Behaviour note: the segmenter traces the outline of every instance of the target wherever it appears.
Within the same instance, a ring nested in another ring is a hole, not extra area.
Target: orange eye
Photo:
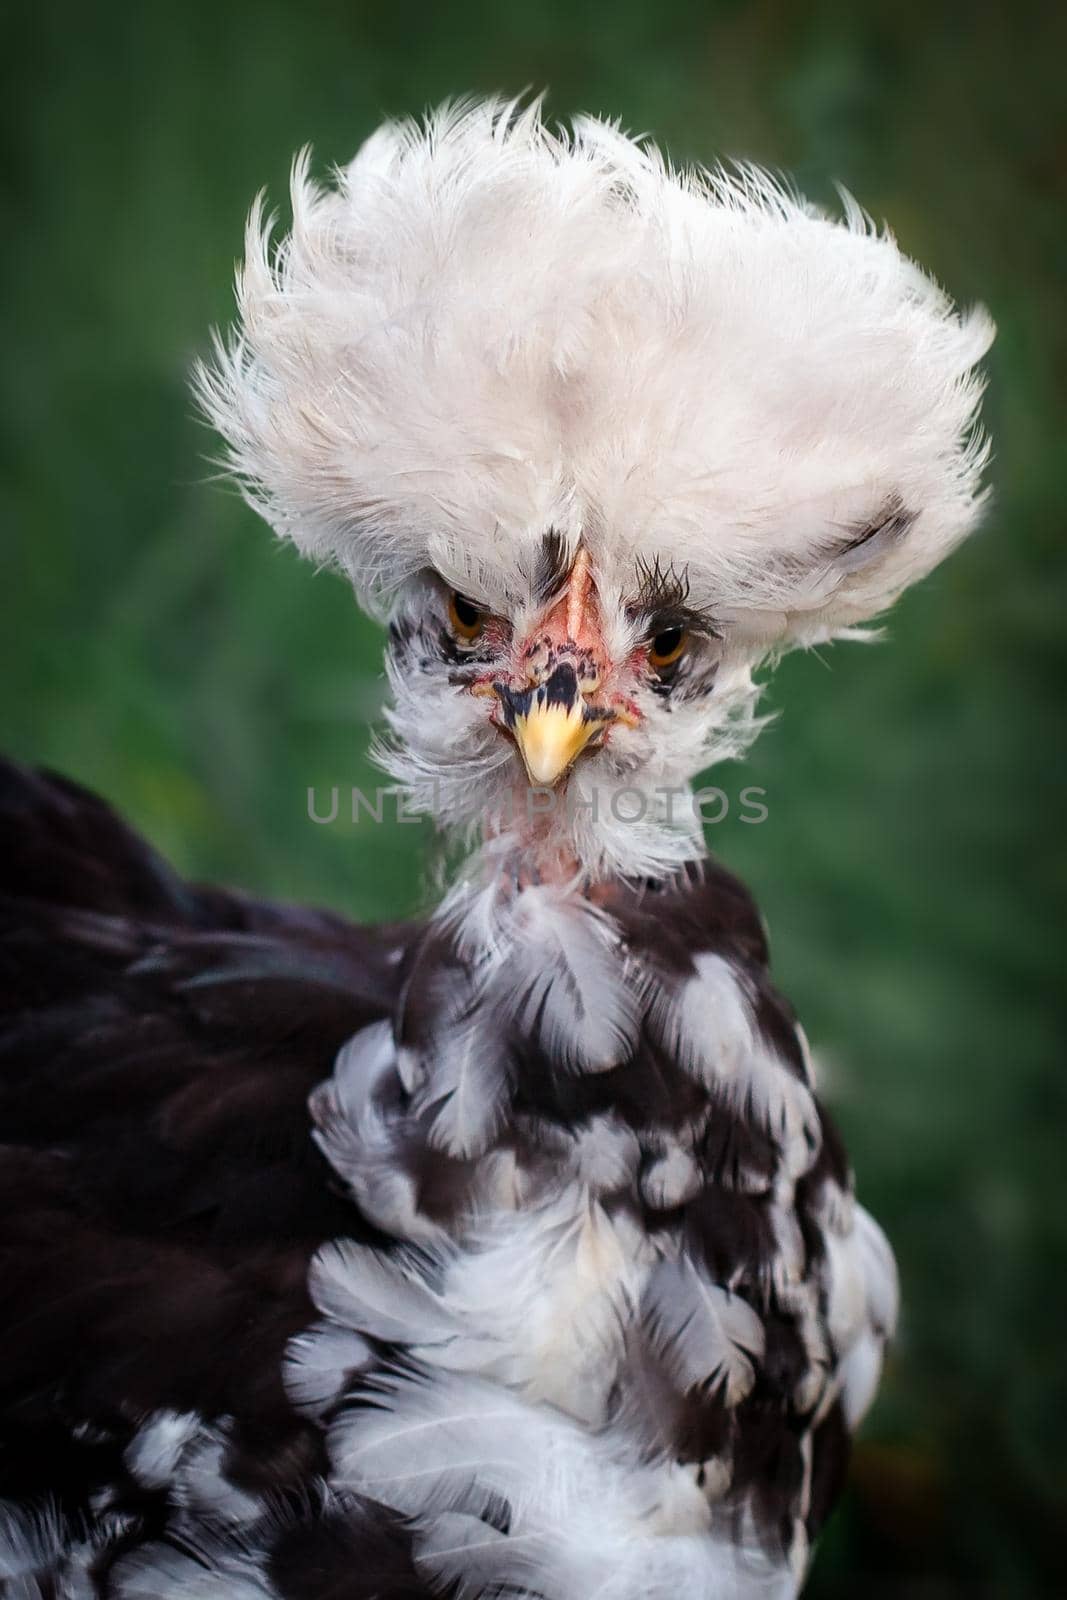
[[[680,625],[658,633],[651,641],[648,658],[650,666],[658,671],[668,668],[680,660],[688,645],[689,635]]]
[[[484,627],[484,615],[475,604],[457,592],[453,592],[450,597],[449,616],[452,627],[457,636],[468,642],[474,642],[481,634]]]

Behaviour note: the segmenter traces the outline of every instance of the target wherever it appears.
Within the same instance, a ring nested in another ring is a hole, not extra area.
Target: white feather
[[[468,1513],[447,1512],[430,1519],[416,1535],[414,1550],[416,1564],[431,1582],[454,1592],[457,1600],[476,1600],[499,1583],[502,1568],[506,1570],[513,1593],[520,1594],[524,1573],[535,1581],[542,1541],[503,1533],[489,1523]]]
[[[317,1086],[308,1103],[315,1129],[313,1137],[326,1158],[351,1191],[363,1212],[385,1232],[409,1240],[437,1240],[442,1231],[419,1211],[414,1183],[404,1166],[396,1122],[384,1108],[381,1097],[391,1075],[397,1074],[397,1054],[390,1025],[385,1021],[364,1028],[347,1043],[337,1057],[332,1078]]]
[[[702,1083],[728,1108],[755,1120],[779,1142],[790,1177],[799,1177],[811,1166],[820,1148],[821,1130],[814,1099],[809,1088],[760,1040],[742,975],[722,956],[704,951],[695,957],[696,974],[679,991],[654,985],[649,1015],[650,1023],[679,1065]]]
[[[688,1475],[673,1466],[625,1465],[625,1441],[609,1433],[589,1434],[547,1408],[532,1408],[496,1386],[468,1379],[433,1382],[422,1376],[397,1374],[376,1384],[373,1408],[345,1415],[332,1429],[329,1448],[342,1485],[376,1497],[417,1520],[416,1549],[420,1564],[439,1581],[455,1582],[460,1596],[526,1587],[544,1600],[676,1600],[678,1593],[699,1600],[776,1600],[796,1592],[790,1576],[745,1536],[743,1514],[718,1532],[706,1500]],[[509,1533],[502,1536],[480,1523],[482,1507],[503,1502],[509,1513]]]
[[[670,1210],[693,1198],[703,1188],[704,1178],[694,1154],[677,1143],[671,1143],[667,1150],[651,1161],[641,1175],[641,1194],[647,1204],[654,1210]]]
[[[479,966],[482,1003],[513,1019],[523,1037],[536,1039],[558,1064],[572,1071],[606,1071],[626,1058],[636,1039],[640,998],[635,977],[629,974],[616,924],[570,884],[525,887],[519,895],[502,895],[494,868],[498,852],[490,847],[483,860],[489,886],[468,879],[457,886],[437,914],[442,924],[456,929],[464,954]]]
[[[209,1422],[196,1414],[162,1410],[149,1417],[127,1447],[123,1458],[131,1474],[147,1489],[166,1489],[172,1503],[222,1523],[243,1524],[257,1520],[262,1511],[262,1502],[229,1479],[226,1469],[229,1440],[229,1418]]]
[[[883,1232],[862,1206],[854,1205],[854,1227],[845,1235],[828,1230],[824,1233],[825,1255],[823,1270],[825,1290],[827,1333],[839,1357],[831,1393],[841,1393],[848,1427],[856,1427],[873,1401],[882,1368],[885,1344],[895,1331],[899,1304],[899,1286],[895,1261]]]
[[[481,1155],[501,1126],[507,1107],[510,1073],[505,1041],[491,1002],[477,991],[460,997],[447,1009],[434,1039],[432,1060],[424,1062],[427,1080],[415,1099],[415,1111],[432,1111],[427,1142],[460,1159]]]
[[[114,1568],[109,1580],[115,1600],[279,1600],[278,1592],[268,1580],[251,1553],[215,1554],[208,1563],[201,1554],[189,1554],[158,1544],[148,1545],[121,1559]]]
[[[520,1213],[483,1219],[468,1233],[466,1249],[452,1257],[442,1289],[448,1304],[467,1329],[466,1343],[448,1351],[443,1364],[482,1371],[595,1427],[602,1419],[646,1268],[647,1240],[636,1240],[577,1185],[569,1185],[549,1202]]]
[[[209,1426],[203,1426],[186,1445],[170,1485],[170,1497],[174,1504],[211,1523],[217,1523],[225,1527],[242,1527],[256,1522],[263,1513],[264,1503],[260,1498],[243,1489],[227,1475],[227,1461],[229,1443],[230,1419],[222,1418]]]
[[[197,1413],[178,1413],[167,1409],[154,1414],[145,1421],[124,1452],[124,1462],[131,1474],[144,1486],[151,1489],[163,1488],[173,1478],[184,1451],[205,1422]]]
[[[369,1408],[349,1411],[330,1427],[329,1441],[333,1483],[371,1496],[406,1514],[446,1512],[491,1494],[505,1499],[535,1471],[550,1443],[560,1452],[562,1440],[572,1451],[580,1448],[581,1435],[569,1425],[540,1408],[530,1407],[504,1389],[471,1377],[384,1373],[368,1387]]]
[[[764,1327],[757,1313],[740,1296],[707,1281],[687,1258],[660,1261],[649,1277],[642,1306],[643,1323],[653,1348],[663,1357],[682,1392],[704,1385],[721,1390],[727,1406],[736,1406],[750,1391],[755,1380],[755,1365],[763,1356],[765,1344]]]
[[[0,1591],[7,1600],[94,1600],[99,1591],[90,1571],[98,1548],[98,1540],[89,1539],[73,1520],[66,1518],[52,1500],[30,1508],[0,1500]]]
[[[611,1112],[593,1117],[571,1129],[572,1140],[564,1139],[564,1153],[567,1170],[577,1183],[588,1188],[596,1195],[613,1193],[630,1188],[641,1157],[640,1145],[636,1135],[617,1113]]]
[[[874,1400],[882,1373],[885,1344],[884,1339],[869,1326],[863,1329],[840,1364],[837,1376],[846,1425],[852,1431],[858,1427]]]
[[[626,1058],[636,1038],[638,1018],[636,994],[627,985],[627,971],[614,923],[577,896],[565,898],[547,887],[526,889],[517,899],[513,929],[516,961],[502,972],[498,985],[506,993],[521,1028],[528,1037],[539,1026],[541,1044],[559,1064],[577,1071],[606,1071]]]
[[[896,1328],[899,1312],[899,1279],[894,1255],[883,1230],[865,1208],[857,1204],[855,1208],[855,1227],[865,1289],[868,1312],[873,1328],[885,1338],[892,1338]]]
[[[296,1409],[316,1419],[342,1394],[351,1376],[372,1364],[373,1352],[367,1342],[354,1332],[326,1321],[318,1323],[289,1341],[283,1363],[282,1376],[287,1395]]]
[[[614,1224],[583,1188],[571,1184],[545,1206],[487,1216],[469,1224],[459,1245],[437,1253],[388,1255],[344,1240],[322,1247],[311,1267],[310,1290],[316,1305],[333,1323],[361,1334],[402,1345],[414,1358],[441,1369],[492,1376],[532,1399],[544,1400],[594,1426],[602,1419],[646,1268],[630,1234]],[[334,1376],[332,1347],[321,1354],[327,1384]],[[307,1377],[314,1401],[319,1385],[317,1365]],[[308,1338],[309,1357],[319,1362],[314,1335]],[[347,1353],[339,1346],[335,1359],[348,1363]]]
[[[309,1271],[309,1291],[318,1309],[334,1321],[376,1339],[410,1345],[439,1343],[455,1336],[458,1325],[439,1294],[435,1293],[420,1275],[413,1259],[400,1254],[388,1255],[372,1247],[338,1239],[320,1248]]]

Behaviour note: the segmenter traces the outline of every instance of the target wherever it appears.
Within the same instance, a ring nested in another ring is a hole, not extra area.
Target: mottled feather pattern
[[[574,921],[589,914],[600,941],[609,918],[618,959],[608,972],[586,964],[587,984],[629,984],[631,1055],[609,1067],[594,1057],[586,1067],[504,1002],[481,1071],[499,1071],[510,1103],[495,1146],[454,1174],[454,1209],[434,1219],[453,1242],[429,1273],[412,1304],[400,1258],[389,1256],[390,1292],[376,1291],[373,1249],[349,1256],[349,1306],[317,1294],[318,1305],[365,1334],[394,1331],[378,1322],[377,1303],[407,1307],[411,1325],[404,1343],[419,1397],[457,1372],[489,1378],[512,1394],[545,1400],[587,1426],[611,1429],[619,1459],[687,1462],[706,1502],[749,1507],[756,1542],[792,1571],[806,1551],[815,1451],[797,1443],[802,1420],[830,1414],[839,1391],[856,1398],[892,1320],[867,1313],[867,1272],[873,1300],[886,1310],[885,1261],[846,1215],[849,1179],[825,1113],[814,1100],[806,1043],[789,1034],[791,1015],[767,983],[763,937],[749,901],[719,868],[682,873],[672,886],[618,885],[591,911],[562,891],[539,889],[534,937],[491,888],[461,916],[453,899],[426,947],[457,983],[482,984],[490,967],[499,1001],[504,975],[520,993],[547,946],[573,937]],[[449,1534],[477,1567],[506,1572],[508,1538],[496,1527],[477,1529],[465,1508]],[[424,1052],[408,1106],[413,1150],[434,1094],[434,1062]],[[565,1237],[590,1239],[584,1278],[575,1255],[559,1281],[552,1275]],[[348,1385],[351,1402],[381,1407],[374,1380],[364,1370]],[[675,947],[648,913],[649,894],[669,929],[674,912],[690,936]],[[559,1336],[543,1348],[526,1334],[540,1314],[551,1318]],[[416,1034],[432,1036],[434,1029],[424,969]],[[394,1070],[411,1031],[402,1007],[394,1021]],[[772,1447],[791,1465],[776,1470],[777,1498],[762,1479]],[[533,1031],[537,1069],[514,1073],[513,1055],[529,1051]],[[533,1262],[533,1298],[514,1274],[524,1259]],[[401,1438],[405,1436],[403,1390],[390,1391]],[[486,1218],[503,1247],[500,1267],[492,1257]],[[513,1576],[530,1556],[530,1544],[518,1540]],[[463,1419],[450,1412],[447,1428],[453,1451]],[[796,1213],[797,1185],[810,1174],[802,1216]],[[411,1460],[416,1482],[401,1489],[416,1494],[425,1468]],[[484,1439],[468,1446],[480,1460],[493,1449]],[[556,910],[560,921],[549,940],[543,926]],[[393,1102],[398,1126],[404,1123],[402,1091]],[[585,990],[611,1010],[611,992]],[[481,1279],[480,1298],[462,1286]]]
[[[6,1558],[28,1596],[67,1573],[116,1597],[239,1595],[274,1600],[507,1592],[550,1599],[792,1594],[837,1481],[847,1433],[869,1401],[895,1310],[895,1281],[884,1239],[853,1204],[847,1162],[809,1083],[806,1052],[766,975],[766,942],[750,900],[733,878],[709,862],[658,884],[616,882],[590,905],[574,890],[540,887],[525,915],[470,877],[466,900],[422,928],[390,930],[373,944],[341,922],[181,887],[106,812],[100,819],[101,865],[77,906],[23,895],[13,902],[4,956],[15,979],[46,941],[60,964],[32,1009],[11,1014],[0,1047],[11,1148],[2,1169],[14,1197],[3,1215],[5,1277],[34,1320],[4,1333],[3,1490],[13,1501]],[[441,1115],[463,1084],[435,1040],[473,1000],[493,996],[476,1070],[493,1109],[476,1142],[443,1140]],[[552,1025],[527,1009],[531,979],[547,966],[566,974]],[[78,791],[46,785],[26,818],[46,833],[63,803],[85,827]],[[359,1588],[361,1551],[376,1552],[376,1587]],[[37,779],[10,776],[20,804]]]
[[[684,1395],[694,1388],[720,1389],[727,1408],[735,1407],[751,1390],[755,1380],[755,1367],[765,1353],[765,1334],[758,1314],[738,1295],[721,1286],[707,1281],[688,1258],[661,1260],[649,1276],[641,1308],[641,1322],[658,1355],[664,1359]]]
[[[509,1062],[499,1056],[499,1025],[488,997],[476,991],[465,996],[458,1009],[445,1018],[436,1036],[437,1043],[431,1069],[427,1070],[417,1104],[429,1114],[428,1144],[461,1159],[481,1155],[492,1141],[505,1115],[509,1084]]]
[[[609,1070],[630,1055],[637,1033],[637,975],[626,973],[621,934],[611,921],[579,901],[572,904],[546,888],[534,887],[517,897],[512,926],[504,936],[506,952],[520,956],[523,964],[520,982],[504,967],[499,987],[522,1035],[538,1042],[547,1057],[561,1068],[584,1072]]]
[[[732,1542],[727,1518],[717,1519],[692,1477],[670,1464],[639,1465],[626,1459],[625,1440],[608,1433],[592,1434],[552,1409],[528,1406],[502,1388],[469,1377],[432,1385],[399,1373],[369,1387],[336,1425],[333,1449],[339,1479],[418,1519],[414,1545],[416,1563],[443,1587],[458,1582],[461,1594],[504,1592],[545,1596],[663,1596],[679,1592],[697,1596],[787,1593],[781,1572],[767,1554]],[[732,1586],[730,1567],[735,1580],[743,1574],[750,1587]]]

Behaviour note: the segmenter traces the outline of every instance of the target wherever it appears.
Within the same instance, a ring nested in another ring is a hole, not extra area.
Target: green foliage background
[[[771,817],[762,827],[723,823],[711,843],[753,886],[771,923],[778,975],[827,1061],[827,1083],[854,1155],[864,1199],[887,1226],[900,1258],[907,1314],[883,1396],[867,1427],[845,1508],[828,1531],[809,1591],[814,1596],[1038,1596],[1064,1592],[1067,1092],[1059,1056],[1063,889],[1064,486],[1067,127],[1061,86],[1067,34],[1053,6],[702,0],[411,5],[250,0],[93,6],[17,0],[4,25],[3,347],[0,728],[10,750],[68,771],[113,798],[184,871],[339,907],[359,918],[394,917],[425,902],[424,832],[308,822],[306,788],[374,782],[364,751],[381,698],[380,641],[339,582],[302,568],[207,471],[212,441],[192,418],[185,375],[212,322],[225,322],[245,207],[261,184],[283,203],[291,153],[310,140],[321,166],[347,157],[384,113],[409,113],[454,92],[549,85],[554,114],[593,109],[655,133],[679,159],[741,154],[793,172],[812,197],[834,205],[833,179],[841,179],[961,301],[987,300],[999,324],[986,417],[996,445],[994,507],[981,534],[894,614],[888,644],[788,659],[767,694],[782,716],[726,788],[763,784]]]

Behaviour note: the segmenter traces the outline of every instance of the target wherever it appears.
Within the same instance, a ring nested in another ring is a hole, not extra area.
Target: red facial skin
[[[514,652],[508,682],[519,689],[545,680],[562,659],[574,664],[580,687],[591,705],[604,711],[606,720],[637,726],[642,717],[633,698],[609,687],[614,672],[605,643],[598,599],[587,552],[580,548],[563,591]],[[470,685],[473,693],[495,698],[493,683],[500,681],[500,674],[482,674]],[[647,672],[647,646],[632,652],[627,664],[635,677]],[[492,618],[485,624],[489,639],[503,648],[506,642],[502,624]],[[498,705],[494,705],[490,718],[499,726]],[[600,742],[606,742],[611,730],[606,727]]]
[[[630,652],[621,671],[612,664],[606,645],[600,606],[587,552],[580,550],[562,592],[554,599],[521,639],[514,640],[506,623],[495,617],[485,618],[485,637],[495,654],[511,656],[505,672],[484,671],[470,683],[470,692],[491,700],[490,719],[505,737],[513,737],[504,723],[498,687],[502,684],[521,691],[546,680],[563,661],[573,666],[587,709],[604,722],[591,749],[604,746],[617,722],[635,728],[643,718],[633,696],[614,686],[620,678],[639,681],[649,673],[647,644]],[[530,806],[531,787],[524,777],[513,784],[510,807],[504,807],[496,832],[505,827],[508,817],[513,830],[517,822],[521,849],[502,876],[501,885],[506,889],[553,881],[572,882],[579,871],[577,860],[557,834],[551,814]]]

